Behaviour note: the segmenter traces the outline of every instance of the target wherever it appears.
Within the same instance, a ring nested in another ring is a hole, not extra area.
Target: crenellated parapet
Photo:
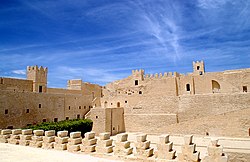
[[[178,77],[181,75],[177,72],[165,72],[163,73],[148,74],[145,74],[144,77],[146,79],[156,79],[167,78],[174,77]]]

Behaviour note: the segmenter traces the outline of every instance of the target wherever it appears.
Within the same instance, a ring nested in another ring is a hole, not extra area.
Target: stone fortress
[[[250,83],[250,69],[229,70],[221,72],[205,72],[205,65],[203,61],[193,62],[193,73],[181,74],[176,72],[172,72],[155,74],[145,74],[143,70],[133,70],[131,75],[124,79],[112,82],[102,87],[98,85],[82,82],[82,80],[69,80],[67,89],[51,88],[47,88],[47,77],[48,69],[36,66],[27,66],[27,80],[8,78],[0,78],[0,119],[0,128],[18,128],[46,121],[56,121],[79,118],[89,118],[93,120],[94,124],[93,129],[97,134],[103,132],[109,132],[113,135],[123,132],[139,132],[160,134],[165,132],[177,134],[191,134],[242,137],[248,137],[250,125],[250,95],[249,91]]]
[[[10,134],[11,131],[6,129],[20,128],[37,123],[51,121],[55,122],[63,120],[82,118],[90,118],[94,124],[92,129],[99,138],[105,141],[100,141],[97,150],[108,153],[112,152],[112,143],[109,136],[118,134],[115,144],[118,148],[114,148],[114,153],[119,155],[130,154],[132,150],[126,139],[136,137],[136,139],[132,139],[134,145],[136,149],[136,156],[141,157],[149,157],[153,155],[157,158],[169,159],[173,159],[177,156],[180,161],[187,161],[187,156],[192,159],[188,161],[199,161],[199,156],[192,141],[193,136],[186,136],[192,133],[198,137],[195,140],[201,149],[207,146],[210,150],[209,157],[203,156],[208,161],[213,161],[213,155],[217,158],[222,158],[223,153],[216,140],[214,141],[209,137],[220,137],[219,143],[225,145],[234,155],[236,154],[238,160],[242,157],[250,159],[250,140],[248,139],[250,135],[250,95],[249,91],[250,81],[250,69],[229,70],[221,72],[205,72],[205,66],[203,61],[193,62],[193,72],[185,74],[173,72],[154,74],[145,74],[143,70],[133,70],[131,75],[126,78],[110,83],[104,86],[83,82],[80,80],[69,80],[67,89],[53,88],[47,88],[47,77],[48,69],[36,66],[27,66],[27,80],[0,77],[0,129],[3,129],[0,138],[5,139],[5,133],[7,132],[10,143],[16,143],[16,139],[12,142],[15,137],[15,130],[12,131],[13,137]],[[70,150],[94,150],[96,139],[90,135],[90,137],[83,140],[83,146],[73,144],[69,146]],[[147,135],[143,133],[147,133],[155,145],[156,151],[149,147],[150,141],[146,140]],[[71,141],[80,140],[79,132],[77,137],[72,136]],[[45,147],[52,147],[50,142],[43,141]],[[154,136],[158,137],[159,134],[166,134],[159,136],[160,143],[156,142]],[[172,147],[179,148],[178,156],[173,150]],[[169,140],[169,134],[174,136],[170,138],[175,142],[174,146]],[[185,135],[184,142],[180,142],[179,137]],[[35,139],[42,139],[36,135],[40,131],[34,132]],[[62,142],[57,144],[61,146],[66,149]],[[121,133],[128,132],[129,136]],[[38,144],[42,146],[42,140]],[[213,148],[218,151],[213,152]]]

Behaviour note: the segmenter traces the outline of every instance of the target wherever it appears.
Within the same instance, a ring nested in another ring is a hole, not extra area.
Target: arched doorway
[[[212,92],[215,93],[219,93],[220,91],[220,85],[217,81],[213,80],[212,81]]]

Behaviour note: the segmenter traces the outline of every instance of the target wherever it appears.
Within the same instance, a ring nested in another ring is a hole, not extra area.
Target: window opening
[[[247,86],[243,86],[243,92],[247,92]]]
[[[39,86],[39,93],[43,92],[42,91],[42,86]]]
[[[138,85],[138,80],[135,80],[135,85]]]
[[[190,84],[186,84],[186,91],[190,91]]]

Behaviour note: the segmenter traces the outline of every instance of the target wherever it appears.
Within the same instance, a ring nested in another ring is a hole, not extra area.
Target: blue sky
[[[132,69],[145,69],[146,73],[173,72],[187,73],[192,71],[192,60],[204,60],[206,65],[206,71],[221,71],[229,69],[250,68],[250,0],[112,0],[31,0],[0,0],[0,76],[9,77],[26,78],[25,71],[27,65],[41,65],[49,68],[48,87],[66,87],[66,80],[80,78],[84,81],[104,85],[109,82],[126,77],[131,74]]]

